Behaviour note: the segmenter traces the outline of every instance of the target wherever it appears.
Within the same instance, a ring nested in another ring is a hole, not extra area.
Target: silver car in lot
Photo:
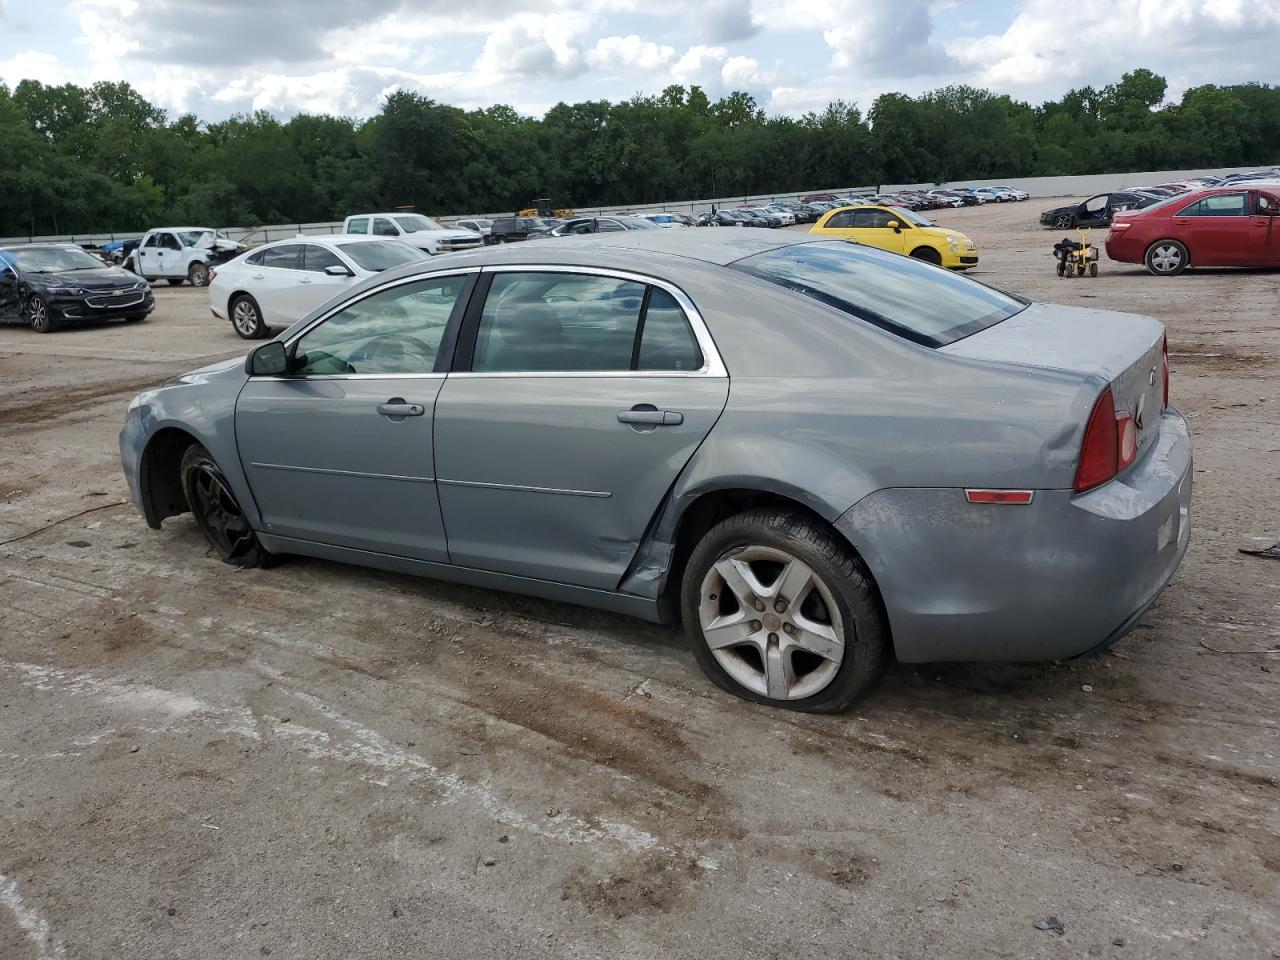
[[[251,568],[292,553],[581,603],[663,622],[682,621],[697,661],[719,686],[745,698],[798,710],[841,710],[856,701],[887,660],[1053,660],[1092,651],[1124,635],[1172,577],[1188,546],[1192,451],[1186,420],[1169,405],[1163,326],[1151,318],[1030,302],[910,258],[831,239],[746,229],[733,231],[632,231],[471,252],[391,270],[354,286],[243,359],[216,364],[139,395],[130,406],[119,444],[131,496],[151,527],[188,510],[224,561]]]

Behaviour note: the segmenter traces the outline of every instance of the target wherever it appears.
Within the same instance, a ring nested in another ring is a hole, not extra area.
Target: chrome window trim
[[[318,374],[306,376],[292,376],[284,377],[259,375],[249,378],[256,382],[289,382],[298,383],[315,381],[336,380],[444,380],[448,374],[440,372],[430,372],[428,373],[367,373],[345,374]]]
[[[449,375],[461,378],[507,378],[518,377],[541,378],[603,378],[635,377],[646,378],[695,377],[728,378],[728,372],[708,328],[699,311],[684,291],[668,281],[646,274],[605,267],[566,265],[542,265],[525,263],[493,265],[480,268],[486,273],[560,273],[607,277],[651,285],[669,294],[681,308],[693,332],[703,357],[703,366],[697,370],[689,371],[668,370],[566,371],[505,371],[457,372]]]

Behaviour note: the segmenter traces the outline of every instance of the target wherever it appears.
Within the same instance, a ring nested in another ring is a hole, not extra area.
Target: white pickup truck
[[[344,221],[343,232],[347,234],[369,235],[396,238],[431,255],[462,250],[477,249],[483,245],[483,237],[475,231],[447,229],[431,218],[415,213],[376,213],[349,216]]]
[[[210,268],[235,256],[244,250],[244,246],[228,238],[225,232],[206,227],[171,227],[152,229],[145,234],[124,265],[135,273],[151,281],[163,279],[176,286],[188,280],[193,286],[202,287],[208,285]]]

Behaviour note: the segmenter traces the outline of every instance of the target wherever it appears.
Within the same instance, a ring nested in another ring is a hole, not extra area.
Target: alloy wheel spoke
[[[734,594],[743,610],[752,610],[754,606],[767,591],[752,571],[748,563],[730,557],[718,561],[714,566],[730,591]]]
[[[736,645],[749,641],[757,631],[751,618],[755,611],[747,610],[741,610],[718,617],[702,628],[706,642],[713,651]]]
[[[781,648],[779,644],[771,643],[766,650],[764,660],[767,695],[773,699],[788,699],[790,691],[796,679],[789,654]]]
[[[842,659],[844,649],[842,641],[832,625],[820,623],[797,613],[793,618],[797,630],[791,636],[792,643],[797,647],[824,659],[837,662]]]
[[[776,598],[786,601],[789,606],[796,607],[801,603],[813,585],[813,573],[807,565],[798,560],[792,560],[784,568],[771,588],[771,592]]]

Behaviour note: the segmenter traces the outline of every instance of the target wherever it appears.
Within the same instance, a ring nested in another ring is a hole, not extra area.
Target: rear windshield
[[[957,341],[1019,313],[1029,302],[916,259],[844,241],[797,244],[749,257],[732,264],[733,268],[794,290],[917,343],[937,347]]]

